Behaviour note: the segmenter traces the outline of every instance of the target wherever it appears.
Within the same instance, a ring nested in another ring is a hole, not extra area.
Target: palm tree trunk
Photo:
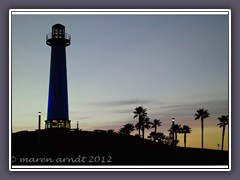
[[[141,137],[141,131],[140,133],[141,129],[140,122],[141,121],[140,118],[141,118],[139,114],[139,137]]]
[[[172,144],[173,147],[174,145],[174,132],[171,132]]]
[[[142,129],[142,137],[144,140],[144,126]]]
[[[155,134],[157,131],[157,126],[155,126]]]
[[[225,125],[223,125],[222,138],[222,145],[221,149],[223,152],[224,141],[225,127]]]
[[[203,123],[203,118],[201,118],[201,131],[202,141],[201,139],[202,147],[203,150],[203,141],[204,143],[203,139],[203,135],[204,123],[203,125],[204,121]]]
[[[175,132],[175,140],[174,144],[176,147],[177,141],[177,132]]]
[[[186,133],[184,133],[184,146],[186,149]]]

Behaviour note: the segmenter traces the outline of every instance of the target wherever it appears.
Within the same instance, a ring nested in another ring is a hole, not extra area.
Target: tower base
[[[45,129],[56,129],[58,128],[71,129],[70,120],[46,120],[45,123]]]

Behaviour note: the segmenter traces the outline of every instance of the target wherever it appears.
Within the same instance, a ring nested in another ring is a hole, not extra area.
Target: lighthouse
[[[61,24],[56,24],[52,26],[52,32],[46,35],[46,44],[51,47],[51,52],[50,75],[49,83],[48,102],[47,119],[45,122],[45,129],[54,129],[58,128],[65,129],[71,129],[69,117],[68,100],[67,77],[66,54],[66,47],[70,45],[71,41],[71,36],[65,32],[65,27]]]

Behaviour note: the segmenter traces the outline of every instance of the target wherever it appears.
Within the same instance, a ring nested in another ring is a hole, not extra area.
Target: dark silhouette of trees
[[[154,121],[149,123],[152,125],[151,128],[154,128],[154,132],[151,132],[148,137],[149,138],[154,141],[158,141],[160,135],[158,134],[157,133],[157,127],[160,126],[161,126],[162,122],[161,123],[159,119],[154,119]]]
[[[154,132],[157,133],[157,127],[160,126],[161,126],[161,121],[158,119],[154,119],[154,121],[150,124],[152,124],[152,128],[154,128]]]
[[[141,127],[142,127],[142,137],[144,140],[144,137],[145,129],[149,129],[151,127],[151,123],[149,118],[146,116],[147,117],[143,117],[145,118],[143,119]]]
[[[172,127],[168,130],[172,136],[175,136],[173,144],[175,147],[177,145],[179,141],[178,138],[177,134],[180,133],[181,133],[181,125],[175,124],[172,126],[170,126]]]
[[[155,132],[151,132],[148,137],[150,140],[155,141],[156,137],[156,133]]]
[[[141,134],[140,133],[142,129],[142,125],[144,120],[147,116],[147,109],[142,107],[143,106],[140,106],[136,107],[134,112],[132,113],[134,113],[134,117],[133,118],[139,117],[138,118],[139,122],[137,123],[135,127],[137,127],[135,128],[139,131],[139,135],[141,138]]]
[[[129,123],[125,124],[120,130],[119,128],[119,133],[122,134],[130,135],[131,132],[135,130],[134,125]]]
[[[107,133],[114,133],[114,129],[109,129],[108,131],[107,129]]]
[[[188,133],[192,133],[190,132],[192,131],[190,127],[186,125],[183,125],[182,129],[181,127],[181,133],[185,134],[184,135],[184,146],[186,149],[186,138]]]
[[[135,125],[136,130],[138,130],[138,135],[141,139],[140,131],[141,133],[141,124],[143,123],[139,122]]]
[[[203,141],[204,143],[203,138],[204,123],[204,119],[208,118],[209,116],[210,118],[208,110],[203,109],[199,109],[198,111],[197,109],[197,113],[193,116],[195,116],[195,120],[200,119],[201,119],[201,132],[202,142],[201,140],[202,146],[202,150],[203,148]]]
[[[177,124],[174,125],[175,141],[175,147],[178,141],[178,137],[177,134],[180,133],[181,133],[181,125]]]
[[[222,133],[222,145],[221,149],[223,152],[224,141],[225,129],[228,124],[229,119],[228,116],[223,115],[217,119],[220,121],[217,125],[218,126],[221,128],[222,127],[223,128]]]
[[[172,145],[172,140],[171,136],[165,136],[165,138],[163,144],[170,145],[168,146]]]
[[[165,143],[166,135],[165,137],[164,133],[160,132],[154,133],[156,132],[151,132],[148,137],[152,140],[155,141],[160,142],[158,143],[164,144]]]
[[[156,136],[156,140],[160,143],[163,144],[165,139],[166,139],[166,135],[165,137],[164,133],[160,132],[158,132],[154,135]]]
[[[158,143],[165,144],[166,136],[165,137],[164,133],[160,132],[154,133],[156,132],[151,132],[148,137],[150,140],[160,142]]]

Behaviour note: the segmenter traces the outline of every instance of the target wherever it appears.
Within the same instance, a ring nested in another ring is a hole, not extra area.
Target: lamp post
[[[41,128],[41,112],[39,112],[38,115],[38,129],[40,132]]]
[[[175,146],[175,142],[174,138],[175,126],[174,128],[175,124],[175,118],[172,118],[172,145]]]
[[[41,112],[39,112],[38,115],[38,143],[40,143],[40,138],[41,124]]]

